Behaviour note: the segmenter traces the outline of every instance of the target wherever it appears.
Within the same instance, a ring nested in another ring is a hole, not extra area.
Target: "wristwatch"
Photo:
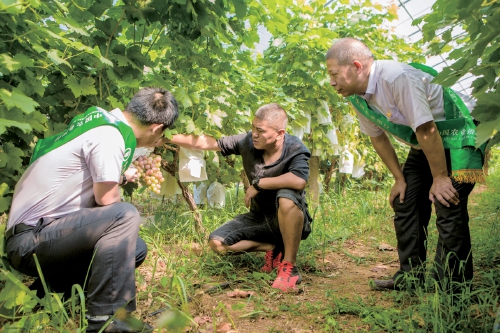
[[[128,181],[125,175],[123,173],[122,177],[122,181],[120,185],[122,186],[127,184],[128,182]]]
[[[261,178],[258,177],[254,178],[252,182],[252,186],[258,191],[262,191],[264,189],[259,186],[259,183],[260,179]]]

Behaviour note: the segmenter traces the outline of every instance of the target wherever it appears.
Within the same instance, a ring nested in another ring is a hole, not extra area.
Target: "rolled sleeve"
[[[242,140],[244,140],[247,135],[248,134],[237,134],[239,135],[235,135],[224,137],[223,137],[217,140],[218,145],[221,150],[221,154],[224,156],[233,155],[241,155],[240,148],[240,144]]]
[[[290,163],[289,171],[295,175],[296,176],[303,179],[307,182],[309,178],[309,166],[308,162],[309,158],[306,154],[299,154],[292,159]]]

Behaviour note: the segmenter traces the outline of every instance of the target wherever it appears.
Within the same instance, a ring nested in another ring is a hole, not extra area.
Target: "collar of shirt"
[[[123,114],[123,112],[118,108],[116,108],[109,112],[116,117],[121,121],[130,126],[130,125],[127,120]]]
[[[377,80],[376,70],[377,68],[377,61],[373,61],[370,69],[370,73],[369,75],[367,88],[365,94],[359,96],[368,101],[370,100],[371,96],[375,93]]]

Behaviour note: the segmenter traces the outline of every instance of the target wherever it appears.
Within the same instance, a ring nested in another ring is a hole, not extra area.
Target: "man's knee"
[[[121,224],[132,225],[139,227],[141,219],[140,220],[140,215],[136,207],[129,203],[125,202],[119,202],[112,205],[110,205],[110,209],[113,209],[116,217],[116,221]]]
[[[210,248],[216,253],[218,254],[222,254],[226,252],[227,251],[226,246],[221,241],[213,239],[210,239],[208,243],[209,243]]]
[[[278,200],[279,207],[278,208],[281,213],[287,214],[291,213],[296,214],[301,213],[302,215],[302,212],[298,206],[296,205],[294,201],[288,198],[280,197]]]

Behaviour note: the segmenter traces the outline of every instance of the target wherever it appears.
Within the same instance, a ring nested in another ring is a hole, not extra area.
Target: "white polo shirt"
[[[372,63],[366,94],[359,96],[365,99],[372,110],[382,113],[390,121],[394,123],[409,126],[415,131],[418,126],[430,121],[438,122],[445,119],[442,86],[431,83],[433,76],[413,67],[391,60],[377,60]],[[382,134],[383,130],[356,110],[362,132],[372,137],[376,137]],[[460,94],[469,109],[472,110],[474,101]]]
[[[90,130],[39,158],[25,171],[16,185],[7,228],[11,228],[14,224],[23,223],[34,226],[41,217],[50,217],[57,218],[82,209],[96,206],[93,189],[93,183],[110,181],[120,182],[121,170],[125,148],[124,140],[118,129],[112,126],[100,126]],[[122,121],[127,122],[120,110],[116,109],[111,112]]]

